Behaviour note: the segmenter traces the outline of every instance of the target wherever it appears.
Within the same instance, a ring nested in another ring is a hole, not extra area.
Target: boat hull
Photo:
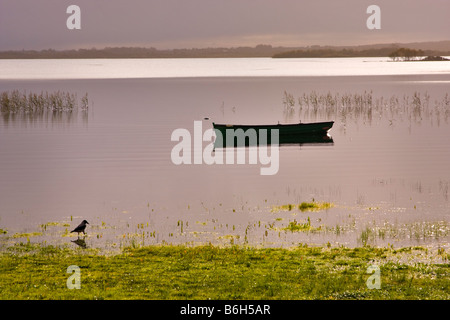
[[[267,129],[269,134],[271,130],[275,129],[279,130],[279,136],[285,135],[312,134],[326,134],[332,127],[335,121],[331,121],[327,122],[306,123],[292,124],[287,124],[265,125],[239,125],[217,124],[213,123],[214,130],[219,130],[223,135],[226,129],[235,129],[233,130],[241,129],[245,131],[249,129],[253,129],[257,131],[257,132],[262,129]]]
[[[285,144],[321,143],[329,143],[333,141],[327,134],[334,124],[333,120],[328,122],[305,123],[293,124],[259,125],[240,125],[212,124],[216,133],[216,137],[220,135],[222,139],[216,139],[215,147],[232,147],[249,146],[263,144],[271,144],[272,130],[278,130],[278,142],[280,145]],[[236,137],[239,132],[245,136],[240,139]],[[263,136],[263,141],[260,140]]]

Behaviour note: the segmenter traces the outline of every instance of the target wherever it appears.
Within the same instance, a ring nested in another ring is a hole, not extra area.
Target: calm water
[[[358,76],[381,75],[403,75],[450,74],[450,64],[446,62],[392,62],[387,58],[349,58],[329,59],[323,58],[283,59],[261,58],[207,59],[191,59],[89,59],[79,60],[75,59],[47,60],[0,60],[0,79],[103,79],[146,78],[209,77],[274,77],[297,76]]]
[[[38,232],[43,234],[30,237],[30,241],[65,245],[77,237],[65,235],[83,219],[90,221],[86,243],[88,247],[117,248],[121,246],[157,243],[245,243],[267,246],[290,246],[298,243],[360,245],[364,243],[376,244],[449,246],[450,127],[450,63],[442,62],[391,63],[384,59],[202,59],[146,60],[0,60],[0,91],[53,92],[60,90],[89,96],[90,110],[56,115],[2,114],[0,121],[0,229],[9,232],[0,236],[2,243],[26,241],[26,237],[18,237],[17,233]],[[171,133],[179,127],[194,133],[194,120],[202,120],[203,131],[212,127],[212,122],[243,123],[306,122],[335,120],[335,125],[329,133],[334,142],[280,146],[278,174],[271,176],[260,176],[261,165],[173,165],[170,154],[176,143],[171,141]],[[314,200],[334,202],[334,208],[322,212],[274,211],[273,206]],[[313,227],[322,227],[314,232],[291,232],[283,230],[291,221],[306,222],[309,217]],[[295,97],[295,105],[289,109],[282,103],[286,93]],[[328,96],[329,106],[324,99],[314,105],[313,97],[324,98]],[[370,97],[371,103],[359,103],[358,97]]]

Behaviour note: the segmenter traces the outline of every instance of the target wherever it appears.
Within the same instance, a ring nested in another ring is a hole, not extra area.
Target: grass
[[[0,299],[450,299],[449,264],[405,264],[397,262],[395,258],[413,254],[415,248],[401,249],[364,247],[360,248],[327,248],[300,246],[288,249],[278,248],[257,248],[241,246],[218,247],[214,246],[151,246],[140,248],[129,248],[116,255],[103,255],[91,249],[72,249],[38,245],[27,243],[9,247],[7,251],[0,254]],[[368,289],[366,283],[370,275],[366,273],[368,266],[376,263],[380,267],[381,289]],[[71,265],[79,265],[81,289],[68,289],[66,283],[69,276],[66,269]]]
[[[297,222],[296,220],[289,222],[288,226],[284,228],[281,229],[293,232],[300,231],[317,231],[321,230],[321,227],[313,227],[311,224],[310,218],[308,217],[306,222],[304,223]]]
[[[273,206],[271,211],[273,212],[286,211],[291,211],[295,209],[297,209],[303,212],[308,211],[314,211],[325,210],[330,208],[333,207],[333,204],[328,202],[315,202],[314,200],[311,202],[303,202],[299,204],[289,204],[277,206]]]
[[[27,233],[16,233],[11,237],[14,238],[27,238],[31,237],[38,236],[42,235],[42,232],[29,232]]]
[[[70,224],[66,223],[58,222],[48,222],[44,224],[39,225],[41,226],[40,227],[43,232],[47,230],[47,228],[52,227],[70,227]]]

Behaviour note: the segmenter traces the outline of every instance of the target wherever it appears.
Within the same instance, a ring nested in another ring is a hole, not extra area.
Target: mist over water
[[[11,243],[13,234],[37,231],[43,232],[29,241],[64,244],[69,242],[66,231],[84,219],[89,220],[87,246],[105,248],[156,243],[207,243],[287,246],[301,243],[358,245],[365,244],[424,245],[447,246],[449,239],[450,129],[450,65],[443,62],[396,63],[360,58],[356,59],[288,59],[284,61],[265,59],[200,59],[208,61],[133,61],[69,61],[13,61],[1,74],[0,91],[47,92],[64,91],[89,96],[89,110],[35,115],[31,113],[1,114],[0,123],[0,229],[9,231],[1,237],[2,243]],[[212,128],[212,123],[257,124],[336,121],[329,133],[333,143],[303,143],[280,147],[278,173],[272,176],[260,176],[260,165],[174,165],[170,156],[175,143],[171,139],[172,132],[179,128],[194,131],[194,121],[201,121],[204,130]],[[273,210],[274,206],[313,201],[334,203],[333,207],[324,211],[310,212]],[[290,232],[282,229],[292,221],[308,221],[320,230],[313,232]],[[37,72],[43,66],[53,71],[46,74]],[[75,72],[63,74],[70,62]]]

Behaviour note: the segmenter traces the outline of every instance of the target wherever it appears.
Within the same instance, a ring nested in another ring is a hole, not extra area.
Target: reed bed
[[[89,105],[88,96],[87,92],[80,100],[80,104],[78,101],[77,94],[62,91],[50,92],[45,92],[41,91],[40,93],[26,92],[22,92],[18,90],[14,90],[10,91],[5,91],[0,94],[0,112],[3,114],[16,114],[21,113],[38,114],[46,112],[60,113],[65,112],[71,112],[80,108],[80,109],[87,112]]]
[[[286,118],[293,118],[297,109],[300,118],[316,119],[338,118],[344,122],[353,119],[357,120],[362,119],[370,123],[375,117],[420,122],[425,119],[429,119],[439,121],[443,120],[448,122],[450,115],[450,96],[447,92],[441,99],[432,99],[428,92],[423,93],[415,92],[411,95],[405,94],[403,96],[393,95],[389,97],[379,96],[375,96],[372,91],[365,91],[362,93],[342,93],[322,92],[312,91],[308,93],[304,93],[295,98],[293,94],[285,91],[282,98],[283,108],[283,112]]]

